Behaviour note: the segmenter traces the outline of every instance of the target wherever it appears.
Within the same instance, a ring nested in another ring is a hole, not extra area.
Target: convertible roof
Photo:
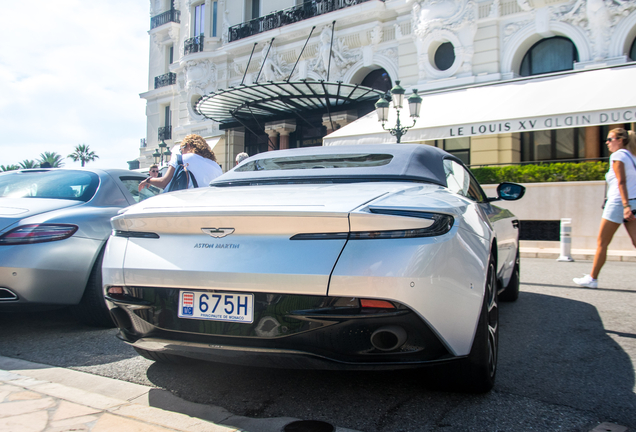
[[[272,151],[258,154],[247,159],[237,167],[212,181],[210,186],[226,186],[277,182],[296,183],[367,181],[412,181],[432,183],[446,187],[446,179],[443,164],[443,159],[452,159],[461,164],[461,160],[438,148],[421,144],[378,144],[343,146],[314,147]],[[347,161],[339,164],[339,159]]]

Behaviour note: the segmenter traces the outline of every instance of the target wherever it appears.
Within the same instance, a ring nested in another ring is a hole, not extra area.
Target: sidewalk
[[[19,432],[42,431],[56,432],[69,431],[89,431],[93,432],[122,431],[148,432],[199,431],[227,432],[241,430],[234,428],[222,426],[186,415],[151,407],[147,402],[151,388],[122,382],[79,372],[1,357],[0,362],[2,368],[13,367],[10,371],[0,369],[0,430],[4,432]],[[72,384],[79,385],[88,391],[72,386]],[[68,386],[59,382],[68,382]]]
[[[520,257],[525,258],[536,258],[557,259],[560,255],[560,247],[552,248],[541,248],[523,247],[520,247]],[[619,251],[613,250],[609,250],[607,256],[607,261],[613,261],[636,262],[636,250],[623,250]],[[593,261],[595,253],[595,250],[591,249],[571,249],[571,257],[576,261]]]
[[[77,371],[0,356],[0,432],[63,432],[70,431],[105,432],[214,432],[257,431],[270,432],[283,430],[284,426],[297,419],[287,418],[258,419],[236,416],[221,408],[188,402],[179,398],[164,390],[125,382]],[[337,432],[347,432],[347,429],[337,428]]]

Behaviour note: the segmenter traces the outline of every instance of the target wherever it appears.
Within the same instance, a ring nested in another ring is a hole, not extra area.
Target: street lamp
[[[158,144],[159,150],[159,152],[161,156],[161,165],[163,165],[163,160],[164,152],[167,147],[167,145],[163,139],[162,139],[160,143]]]
[[[164,140],[162,139],[158,146],[159,147],[152,155],[154,159],[154,163],[162,166],[164,163],[164,155],[166,164],[170,160],[171,152]]]
[[[405,90],[400,85],[400,81],[396,79],[396,85],[390,91],[390,96],[397,113],[396,128],[385,128],[385,124],[388,120],[389,108],[389,103],[385,97],[381,97],[375,104],[378,121],[381,122],[383,129],[390,132],[391,135],[396,136],[397,143],[401,143],[401,137],[411,128],[415,125],[417,119],[421,108],[422,98],[417,94],[417,90],[413,88],[413,93],[407,100],[409,105],[410,117],[413,118],[413,124],[410,126],[402,126],[400,120],[400,111],[403,107]],[[388,92],[386,96],[388,99]]]

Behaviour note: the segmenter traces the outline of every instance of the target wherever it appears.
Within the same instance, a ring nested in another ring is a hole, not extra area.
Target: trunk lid
[[[0,232],[4,231],[10,228],[19,221],[29,217],[59,209],[80,205],[85,203],[79,201],[58,199],[32,198],[0,198]]]
[[[357,183],[352,184],[302,185],[272,185],[200,189],[157,196],[132,207],[112,220],[114,230],[156,233],[160,238],[129,238],[124,260],[124,280],[128,286],[145,286],[213,289],[242,292],[271,292],[316,295],[326,295],[331,272],[346,242],[346,237],[323,240],[306,239],[290,240],[298,234],[348,233],[349,229],[349,213],[380,197],[413,187],[413,183]]]

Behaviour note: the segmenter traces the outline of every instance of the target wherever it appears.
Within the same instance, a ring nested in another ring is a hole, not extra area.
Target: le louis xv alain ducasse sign
[[[636,122],[636,108],[627,108],[629,109],[588,112],[573,114],[568,114],[552,116],[545,116],[522,119],[515,119],[492,122],[477,123],[450,127],[445,132],[446,137],[452,138],[481,135],[488,135],[504,133],[523,132],[538,130],[570,128],[579,127],[618,124]]]

